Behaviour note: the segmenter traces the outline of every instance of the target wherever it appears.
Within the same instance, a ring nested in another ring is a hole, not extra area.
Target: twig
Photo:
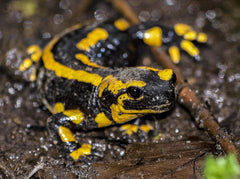
[[[34,167],[30,172],[25,178],[25,179],[29,179],[34,175],[40,170],[43,169],[45,164],[41,162],[39,163],[35,166]]]
[[[178,67],[175,66],[164,52],[158,52],[158,48],[154,47],[150,49],[154,55],[159,63],[165,68],[172,68],[175,73],[177,77],[178,91],[179,91],[178,98],[178,103],[182,105],[189,110],[196,123],[201,128],[205,129],[216,142],[219,142],[224,151],[228,153],[232,153],[236,154],[240,164],[240,157],[239,152],[236,148],[231,139],[232,137],[225,131],[219,126],[214,117],[203,102],[199,98],[194,91],[192,91],[188,83],[184,83],[184,79],[181,72]],[[137,16],[127,2],[123,0],[110,0],[114,7],[120,11],[132,24],[137,24],[140,22],[137,17]]]

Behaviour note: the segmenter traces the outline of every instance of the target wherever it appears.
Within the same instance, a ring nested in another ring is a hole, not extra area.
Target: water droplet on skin
[[[106,50],[105,48],[101,48],[100,50],[103,54]]]
[[[143,32],[139,31],[136,33],[136,35],[139,39],[143,39],[143,34],[144,36]]]
[[[94,18],[95,16],[96,20],[100,20],[101,21],[105,19],[106,19],[106,15],[105,11],[102,10],[98,10],[94,12]]]

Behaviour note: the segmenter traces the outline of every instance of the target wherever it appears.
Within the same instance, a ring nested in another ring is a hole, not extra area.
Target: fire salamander
[[[79,25],[73,26],[51,40],[45,47],[43,51],[36,45],[30,46],[27,51],[29,55],[18,68],[21,72],[31,71],[29,77],[31,81],[36,80],[39,89],[42,96],[43,102],[52,114],[47,121],[49,133],[53,138],[55,143],[74,160],[78,160],[81,156],[90,155],[94,155],[94,150],[90,144],[79,144],[76,140],[73,134],[73,130],[82,130],[86,131],[116,124],[121,124],[149,113],[161,113],[169,110],[173,107],[175,99],[175,85],[176,77],[171,69],[167,69],[161,70],[149,67],[133,67],[133,60],[134,48],[139,44],[145,44],[149,46],[166,46],[172,59],[177,64],[180,58],[179,49],[186,51],[190,55],[199,61],[199,50],[195,47],[191,41],[206,42],[207,38],[205,34],[195,32],[190,26],[183,24],[177,24],[172,28],[167,28],[159,24],[159,22],[146,22],[139,25],[130,26],[128,22],[123,19],[112,21],[108,21],[96,24],[84,26]],[[38,70],[36,76],[36,71],[32,66],[40,60],[42,64]],[[133,131],[137,130],[136,125]],[[142,129],[147,128],[144,125]],[[129,128],[129,124],[125,128]]]

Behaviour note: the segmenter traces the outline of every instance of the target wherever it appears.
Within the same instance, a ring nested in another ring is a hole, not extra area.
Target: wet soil
[[[99,161],[89,158],[87,162],[74,162],[67,160],[60,154],[50,138],[46,128],[46,119],[51,115],[41,102],[41,97],[36,88],[36,84],[27,82],[20,79],[18,74],[13,71],[16,67],[18,61],[23,58],[27,46],[34,43],[44,43],[69,26],[91,20],[95,21],[109,18],[115,16],[120,16],[110,4],[103,1],[93,1],[83,14],[81,12],[86,1],[68,0],[40,1],[22,0],[20,1],[1,1],[0,13],[0,96],[0,178],[188,178],[192,177],[201,178],[202,165],[205,157],[210,154],[222,155],[221,148],[202,130],[197,128],[187,110],[177,104],[173,110],[163,115],[154,115],[147,116],[140,120],[152,125],[155,129],[148,134],[141,133],[130,136],[124,135],[118,130],[120,126],[115,126],[89,132],[83,132],[79,131],[76,135],[77,140],[91,142],[105,154]],[[191,25],[197,30],[205,32],[209,38],[208,44],[198,46],[201,52],[202,62],[196,62],[184,53],[181,56],[180,67],[186,80],[209,107],[222,127],[230,130],[234,136],[235,144],[239,147],[240,122],[239,118],[240,98],[240,35],[239,31],[240,5],[237,0],[224,1],[218,0],[207,1],[185,0],[180,1],[170,0],[161,1],[157,0],[129,0],[128,2],[137,14],[141,21],[154,20],[160,20],[165,26],[172,26],[179,21]],[[132,123],[139,123],[138,119]]]

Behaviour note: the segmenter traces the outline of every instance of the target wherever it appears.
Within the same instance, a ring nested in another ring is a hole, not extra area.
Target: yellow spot
[[[188,25],[180,23],[176,23],[178,24],[175,24],[174,29],[177,34],[177,35],[181,36],[185,34],[189,31],[192,30],[192,27]]]
[[[102,113],[100,113],[96,116],[95,120],[98,125],[99,129],[101,127],[105,127],[108,126],[112,124],[112,120],[111,122],[104,113],[103,111]]]
[[[27,50],[28,54],[31,54],[31,58],[34,62],[38,62],[41,57],[42,53],[42,52],[41,48],[37,45],[32,45],[30,46],[29,46]]]
[[[84,119],[83,113],[79,110],[65,110],[67,111],[63,111],[63,114],[69,117],[72,122],[76,124],[80,124]]]
[[[173,73],[172,69],[166,69],[159,71],[158,76],[159,74],[160,79],[167,81],[169,81],[172,77]]]
[[[64,107],[63,103],[59,102],[57,103],[56,103],[54,107],[54,111],[55,113],[59,113],[64,111]]]
[[[135,113],[131,114],[121,113],[120,108],[119,109],[120,105],[112,104],[110,108],[111,109],[112,117],[115,122],[119,124],[124,123],[131,120],[141,116],[143,115],[137,114],[133,114]]]
[[[82,63],[87,65],[90,66],[100,68],[104,68],[104,67],[90,61],[90,60],[86,55],[79,53],[80,54],[76,54],[75,57],[76,58],[82,62]]]
[[[69,79],[70,80],[76,80],[81,82],[90,83],[95,86],[97,86],[101,83],[102,79],[103,78],[99,75],[94,73],[90,73],[84,70],[75,70],[71,68],[65,66],[55,61],[53,55],[51,51],[52,48],[59,39],[60,38],[56,37],[47,45],[43,53],[43,55],[42,57],[45,68],[51,70],[55,72],[57,76]]]
[[[36,79],[36,68],[34,68],[31,73],[30,76],[30,81],[35,81]]]
[[[114,23],[115,27],[120,30],[123,31],[129,28],[130,25],[127,20],[121,18],[121,19],[116,20]]]
[[[21,71],[24,71],[30,67],[31,67],[32,63],[31,59],[28,58],[24,59],[24,60],[19,67],[20,72]]]
[[[114,94],[117,94],[119,90],[124,89],[125,89],[130,86],[135,86],[142,87],[146,85],[146,83],[142,81],[133,80],[127,81],[129,82],[124,83],[121,81],[113,77],[113,75],[110,75],[108,76],[102,80],[102,82],[99,86],[99,97],[102,97],[102,94],[105,88],[106,88]]]
[[[78,160],[80,156],[86,155],[90,155],[91,151],[91,145],[89,144],[82,144],[82,146],[76,150],[74,150],[74,151],[70,153],[70,155],[74,160]]]
[[[151,125],[145,124],[147,125],[142,125],[138,128],[141,128],[139,129],[147,133],[151,130],[153,130],[153,127]]]
[[[79,42],[76,44],[78,45],[76,45],[78,49],[86,51],[89,51],[92,46],[96,45],[98,41],[107,39],[108,37],[108,33],[105,29],[101,28],[97,28],[92,31],[88,33],[87,37],[83,39]]]
[[[196,39],[198,42],[202,43],[206,43],[207,41],[207,35],[204,33],[199,33]]]
[[[196,39],[197,35],[197,33],[196,32],[191,30],[192,31],[190,31],[186,33],[185,32],[184,39],[189,40],[191,41]]]
[[[192,42],[186,40],[182,40],[180,44],[181,48],[184,50],[190,55],[194,57],[198,55],[199,55],[199,51],[198,48],[196,48]]]
[[[125,131],[123,132],[129,135],[133,135],[132,134],[137,132],[138,131],[138,127],[139,126],[130,124],[126,124],[121,126],[121,130]]]
[[[145,31],[143,37],[143,39],[144,43],[145,43],[150,46],[161,46],[162,42],[162,29],[159,27],[155,27],[151,28]]]
[[[60,126],[58,130],[59,135],[62,141],[65,142],[75,142],[76,140],[73,135],[71,131],[67,127],[61,126]]]
[[[169,49],[169,54],[172,60],[175,64],[179,63],[180,59],[180,55],[179,48],[176,46],[171,46]]]

